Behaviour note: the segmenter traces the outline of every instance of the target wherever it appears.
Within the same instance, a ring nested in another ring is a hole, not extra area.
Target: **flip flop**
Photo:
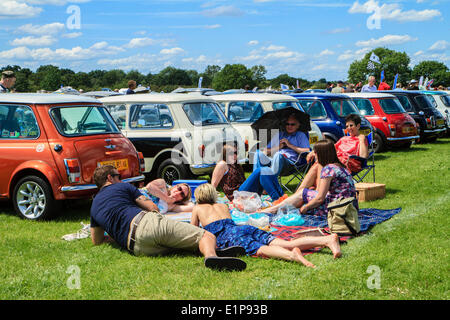
[[[204,262],[206,267],[214,270],[223,271],[241,271],[245,269],[246,268],[246,264],[244,261],[237,258],[229,257],[208,257],[207,259],[206,257]]]
[[[244,248],[240,246],[232,246],[222,249],[216,249],[216,253],[218,257],[234,257],[246,255],[246,252]]]

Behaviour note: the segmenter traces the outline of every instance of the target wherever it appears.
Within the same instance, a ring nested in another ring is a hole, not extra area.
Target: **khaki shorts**
[[[199,243],[204,234],[205,230],[185,222],[176,221],[165,217],[158,212],[150,211],[145,214],[137,226],[136,235],[136,241],[134,247],[133,253],[138,256],[143,255],[151,256],[165,254],[176,249],[181,249],[194,252],[198,250]],[[130,240],[130,234],[128,240],[128,245]]]

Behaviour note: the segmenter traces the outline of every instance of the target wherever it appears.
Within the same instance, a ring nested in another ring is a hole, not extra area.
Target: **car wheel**
[[[45,180],[37,176],[27,176],[19,180],[19,181],[15,186],[13,196],[13,203],[15,210],[21,218],[32,220],[44,220],[52,217],[56,207],[58,207],[59,202],[54,200],[51,187]]]
[[[378,133],[374,133],[373,144],[373,148],[375,153],[378,153],[383,151],[384,149],[384,143],[382,138]]]
[[[166,160],[162,162],[158,169],[158,178],[161,178],[165,180],[168,185],[172,185],[173,181],[182,179],[186,179],[190,177],[188,170],[184,164],[176,164],[170,159],[166,159]]]

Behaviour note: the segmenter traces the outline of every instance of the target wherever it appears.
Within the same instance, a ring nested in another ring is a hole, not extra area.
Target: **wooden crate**
[[[371,201],[377,199],[381,199],[385,197],[385,184],[373,183],[356,183],[355,185],[357,190],[359,194],[358,198],[359,202]]]

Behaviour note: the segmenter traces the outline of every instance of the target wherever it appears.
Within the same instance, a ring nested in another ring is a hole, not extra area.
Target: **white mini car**
[[[450,93],[445,91],[424,91],[424,94],[428,96],[434,107],[439,110],[444,117],[447,130],[448,134],[450,130]]]
[[[246,93],[242,94],[227,94],[210,96],[220,103],[231,124],[237,129],[245,143],[249,152],[246,157],[251,160],[257,147],[258,140],[256,142],[251,126],[251,124],[261,117],[264,113],[275,110],[291,107],[304,111],[298,100],[288,95],[264,93]],[[315,143],[323,138],[321,131],[313,121],[310,121],[311,129],[309,133],[310,146],[312,148]]]
[[[175,93],[155,94],[138,94],[115,96],[99,99],[108,109],[124,135],[132,141],[138,151],[143,153],[145,160],[145,173],[152,177],[162,178],[169,184],[178,179],[187,179],[197,176],[211,173],[217,162],[221,160],[223,143],[235,143],[239,149],[238,162],[245,162],[245,149],[243,141],[239,134],[230,124],[217,103],[209,97],[194,93],[187,94]]]

